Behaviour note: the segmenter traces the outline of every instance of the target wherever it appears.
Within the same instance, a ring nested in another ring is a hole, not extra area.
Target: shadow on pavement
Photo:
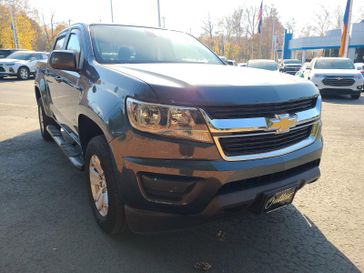
[[[3,77],[5,78],[0,78],[0,83],[3,82],[9,83],[10,82],[23,82],[34,81],[34,77],[31,77],[27,80],[21,80],[16,77]]]
[[[271,214],[258,216],[247,213],[192,228],[174,232],[151,235],[129,235],[111,237],[104,234],[97,226],[88,205],[87,190],[84,174],[74,169],[54,143],[46,143],[41,139],[39,131],[32,131],[0,142],[0,200],[7,200],[0,205],[0,272],[164,272],[195,272],[194,263],[204,261],[212,265],[210,272],[359,272],[358,268],[326,238],[319,228],[293,206],[291,206]],[[217,237],[219,230],[223,231],[223,236]]]

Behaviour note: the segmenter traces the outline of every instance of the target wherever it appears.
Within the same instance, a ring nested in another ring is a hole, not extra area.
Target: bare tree
[[[319,11],[315,13],[314,24],[312,27],[314,34],[319,36],[322,37],[324,36],[326,32],[332,25],[331,20],[331,16],[330,12],[325,6],[321,5]]]
[[[293,17],[288,21],[286,22],[285,27],[289,33],[294,33],[296,29],[296,22],[294,18]]]
[[[254,6],[249,6],[251,7],[246,7],[244,10],[244,15],[245,29],[247,33],[250,37],[253,37],[257,28],[258,21],[257,16],[258,11],[258,7]]]
[[[234,30],[233,19],[231,16],[226,16],[219,22],[219,26],[224,34],[225,38],[229,41],[230,41]]]
[[[354,18],[353,22],[362,22],[360,21],[364,20],[364,7],[361,7],[361,8],[357,10],[357,14],[356,18]]]
[[[234,10],[232,16],[232,32],[235,37],[238,38],[242,37],[243,33],[244,33],[244,29],[242,25],[243,12],[244,12],[242,8],[237,8],[239,9]]]
[[[203,24],[202,28],[204,32],[205,35],[208,35],[211,40],[212,40],[214,32],[215,26],[215,25],[212,20],[210,14],[209,13],[207,17],[203,20]]]
[[[312,37],[314,34],[313,26],[310,25],[306,25],[301,31],[300,36],[303,37]]]
[[[337,28],[342,28],[343,22],[343,12],[341,7],[339,6],[338,5],[334,11],[334,27]]]
[[[48,27],[48,25],[45,20],[44,14],[42,14],[42,19],[44,32],[47,40],[47,44],[48,46],[51,42],[53,38],[54,34],[54,22],[55,12],[53,11],[51,11],[50,20],[50,27]]]

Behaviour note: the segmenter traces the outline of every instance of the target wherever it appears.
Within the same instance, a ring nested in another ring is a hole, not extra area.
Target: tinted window
[[[354,65],[350,59],[317,59],[315,66],[316,69],[355,69]]]
[[[254,62],[248,62],[247,66],[249,67],[258,68],[262,69],[269,70],[273,71],[278,70],[278,66],[277,63],[273,62],[262,62],[256,61]]]
[[[6,50],[0,50],[0,58],[4,58],[8,56],[11,52],[12,51]]]
[[[288,59],[283,61],[285,65],[286,64],[300,64],[302,63],[298,60],[292,59]]]
[[[35,58],[38,60],[42,60],[43,59],[42,54],[35,54]]]
[[[73,33],[72,33],[70,37],[67,45],[67,49],[70,50],[71,50],[77,53],[80,53],[80,45],[79,40],[77,36],[77,34]]]
[[[57,39],[53,49],[55,50],[59,50],[62,49],[64,43],[65,37],[65,36],[61,37],[60,37]]]
[[[179,32],[148,28],[110,25],[94,25],[90,27],[93,46],[97,61],[101,63],[159,63],[163,62],[180,63],[203,63],[222,64],[221,60],[208,49],[194,38],[192,36]]]
[[[75,33],[71,33],[71,34],[68,41],[66,49],[73,51],[77,54],[76,55],[77,62],[79,62],[81,49],[79,39],[77,34]]]
[[[7,58],[11,59],[26,60],[30,60],[32,56],[35,56],[33,55],[35,54],[29,53],[18,51],[19,52],[15,52],[9,55]]]

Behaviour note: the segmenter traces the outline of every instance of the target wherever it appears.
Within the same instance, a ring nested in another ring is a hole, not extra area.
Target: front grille
[[[308,138],[311,133],[312,125],[306,127],[294,129],[289,132],[281,134],[263,134],[247,136],[227,137],[223,137],[219,138],[220,145],[223,151],[226,156],[238,156],[265,153],[285,148],[291,146],[300,142]]]
[[[287,71],[299,71],[301,67],[302,66],[291,66],[289,67],[285,67],[284,70]]]
[[[0,67],[0,72],[5,72],[5,69],[2,67]]]
[[[298,100],[280,103],[253,104],[251,105],[229,106],[211,106],[204,109],[211,119],[232,119],[241,118],[264,117],[273,117],[277,114],[281,114],[285,113],[292,114],[303,111],[308,110],[315,107],[317,101],[317,97],[309,98],[308,99]]]
[[[356,81],[352,78],[348,77],[327,77],[322,81],[323,83],[324,84],[328,86],[340,86],[338,87],[345,86],[352,86],[355,82]]]

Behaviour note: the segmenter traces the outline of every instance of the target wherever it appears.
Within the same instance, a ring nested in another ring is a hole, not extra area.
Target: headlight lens
[[[5,66],[14,66],[16,64],[14,63],[6,63]]]
[[[202,142],[213,143],[212,139],[203,117],[199,110],[195,108],[164,105],[143,102],[128,97],[126,102],[129,121],[134,128],[138,130],[163,136],[185,139]]]
[[[363,79],[363,76],[360,74],[358,74],[353,77],[356,79]]]

